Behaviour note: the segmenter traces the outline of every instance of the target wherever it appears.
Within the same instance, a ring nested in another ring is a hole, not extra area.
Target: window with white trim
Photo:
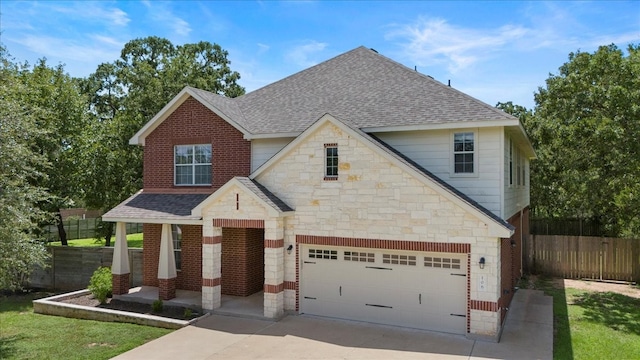
[[[509,185],[513,187],[513,141],[510,137],[509,139]]]
[[[325,144],[325,180],[334,180],[338,178],[338,148],[337,144]]]
[[[181,270],[181,247],[182,235],[182,231],[180,226],[172,223],[172,239],[173,245],[176,270]]]
[[[475,139],[474,132],[463,132],[459,133],[454,133],[453,138],[453,166],[454,174],[474,174],[476,170],[475,167]]]
[[[174,181],[175,185],[211,185],[211,180],[212,176],[211,167],[212,152],[210,144],[199,144],[197,145],[176,145],[174,148]]]

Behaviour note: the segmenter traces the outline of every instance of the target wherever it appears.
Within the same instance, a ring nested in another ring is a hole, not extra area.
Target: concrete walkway
[[[553,327],[552,299],[535,290],[519,290],[514,297],[500,343],[494,343],[470,340],[463,336],[309,316],[288,316],[278,322],[216,315],[212,315],[191,326],[186,327],[136,348],[115,358],[120,360],[131,359],[336,359],[552,359]]]

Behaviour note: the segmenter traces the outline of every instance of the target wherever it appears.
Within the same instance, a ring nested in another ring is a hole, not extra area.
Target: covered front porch
[[[258,317],[279,318],[284,314],[284,217],[291,214],[292,210],[261,186],[248,178],[235,178],[212,194],[149,194],[139,192],[104,215],[102,220],[116,222],[116,239],[112,264],[113,293],[114,297],[132,301],[151,303],[159,299],[165,303],[224,314]],[[128,250],[125,231],[127,222],[145,223],[143,250],[144,265],[143,286],[131,289]],[[176,234],[182,234],[182,240],[176,238]]]

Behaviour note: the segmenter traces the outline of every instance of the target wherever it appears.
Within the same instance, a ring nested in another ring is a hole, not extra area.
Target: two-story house
[[[117,222],[113,266],[114,294],[127,294],[130,282],[124,225],[128,222],[144,223],[144,285],[158,288],[160,299],[173,299],[177,288],[201,292],[202,308],[211,312],[221,308],[224,295],[246,296],[262,292],[264,317],[277,318],[287,312],[310,314],[461,334],[476,338],[498,339],[521,269],[522,238],[528,234],[529,162],[536,155],[518,119],[362,46],[233,100],[188,86],[131,138],[131,144],[144,146],[144,188],[104,215],[103,220]]]

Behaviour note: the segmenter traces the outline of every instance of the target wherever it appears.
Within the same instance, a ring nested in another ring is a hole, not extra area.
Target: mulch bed
[[[185,314],[185,308],[177,306],[163,305],[163,309],[162,312],[152,312],[152,304],[147,304],[120,300],[108,298],[106,304],[102,304],[90,294],[88,294],[62,300],[59,302],[91,307],[96,307],[142,314],[152,315],[175,319],[182,320],[191,320],[201,315],[195,311],[191,311],[191,314]]]

